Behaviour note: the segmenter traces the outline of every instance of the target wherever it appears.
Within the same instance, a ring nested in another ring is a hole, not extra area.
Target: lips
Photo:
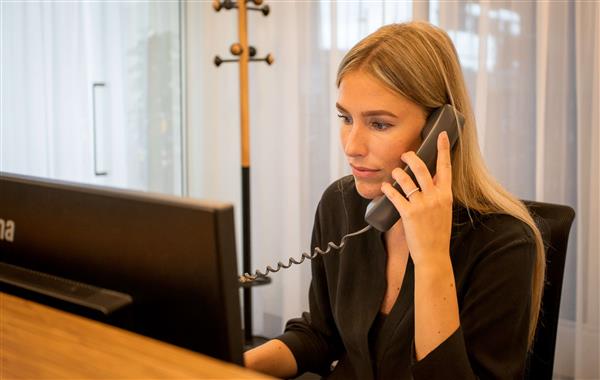
[[[379,171],[379,169],[373,169],[365,167],[355,166],[357,165],[350,164],[350,166],[354,169],[361,171],[366,171],[364,172],[373,171]]]
[[[350,164],[354,176],[360,178],[370,178],[375,177],[380,170],[378,169],[373,169],[365,167],[357,166]]]

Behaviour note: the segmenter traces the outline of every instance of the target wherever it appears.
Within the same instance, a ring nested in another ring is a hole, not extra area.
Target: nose
[[[366,127],[359,122],[355,122],[354,125],[349,125],[344,128],[343,137],[344,150],[345,154],[349,157],[355,157],[366,156],[368,149],[368,139]]]

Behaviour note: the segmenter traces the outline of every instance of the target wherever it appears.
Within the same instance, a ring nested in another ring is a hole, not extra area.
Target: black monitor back
[[[9,174],[0,172],[0,221],[5,229],[0,241],[0,261],[5,272],[12,268],[41,272],[45,278],[60,278],[129,295],[133,302],[114,315],[88,313],[68,302],[43,296],[36,300],[83,314],[120,327],[237,364],[242,364],[242,342],[236,259],[233,209],[230,205],[159,195],[90,186]],[[35,297],[35,293],[4,283],[1,290]]]

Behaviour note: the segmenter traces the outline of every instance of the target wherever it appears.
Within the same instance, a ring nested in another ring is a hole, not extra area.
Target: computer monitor
[[[227,361],[242,365],[242,341],[235,244],[233,207],[228,204],[85,185],[4,173],[0,172],[0,290],[38,301]]]

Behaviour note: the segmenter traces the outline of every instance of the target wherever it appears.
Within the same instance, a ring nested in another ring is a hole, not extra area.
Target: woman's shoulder
[[[345,205],[361,203],[364,199],[358,194],[353,176],[351,175],[347,175],[332,182],[325,190],[322,195],[320,203],[321,207],[329,208],[334,207],[334,208],[341,207]]]
[[[506,213],[482,213],[472,210],[459,210],[461,222],[454,225],[451,246],[451,252],[456,272],[466,274],[475,268],[479,268],[481,263],[486,263],[496,269],[506,266],[518,266],[517,270],[525,276],[531,275],[537,255],[537,242],[533,231],[528,224],[514,216]]]
[[[361,197],[356,188],[353,176],[350,175],[340,178],[329,185],[323,193],[317,209],[317,219],[321,226],[328,226],[326,229],[328,234],[341,237],[347,233],[364,227],[364,213],[369,200]]]
[[[330,196],[339,196],[340,193],[344,193],[348,194],[354,192],[356,192],[356,188],[354,178],[352,175],[347,175],[340,178],[331,183],[326,189],[323,194],[323,198]]]
[[[471,240],[484,244],[491,241],[499,241],[529,243],[535,245],[536,239],[533,231],[529,225],[515,216],[507,213],[498,212],[486,213],[482,213],[472,209],[468,209],[463,206],[458,206],[454,208],[454,221],[453,234],[458,235],[465,234]]]

